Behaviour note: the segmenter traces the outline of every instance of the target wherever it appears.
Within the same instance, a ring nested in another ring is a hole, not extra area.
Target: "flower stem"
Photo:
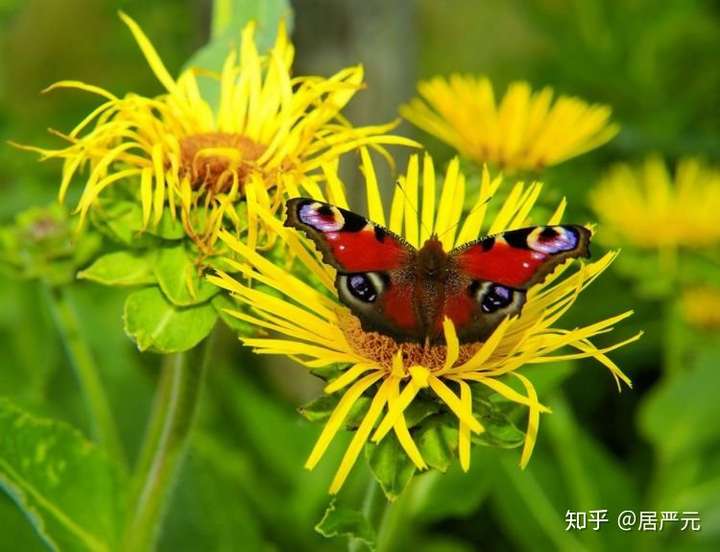
[[[65,287],[45,286],[45,293],[55,324],[61,336],[66,352],[75,372],[90,418],[92,437],[107,450],[110,456],[121,464],[126,466],[126,457],[108,399],[90,349],[81,333],[76,313]]]
[[[386,505],[377,532],[377,552],[388,552],[399,549],[397,542],[402,535],[406,534],[410,521],[410,510],[409,505],[413,502],[415,476],[402,493],[392,502],[386,501]]]
[[[374,477],[370,473],[366,490],[361,509],[362,513],[373,528],[381,518],[388,503],[377,482]],[[361,539],[350,538],[348,542],[348,552],[357,552],[368,549]]]
[[[167,355],[164,360],[160,380],[136,469],[130,505],[130,517],[126,527],[123,550],[135,552],[144,552],[154,549],[168,502],[186,450],[204,378],[214,340],[212,335],[206,339],[204,358],[200,359],[197,348],[191,351]]]
[[[678,300],[673,297],[664,298],[665,304],[663,315],[663,361],[665,376],[670,377],[676,376],[684,371],[684,344],[683,327]]]

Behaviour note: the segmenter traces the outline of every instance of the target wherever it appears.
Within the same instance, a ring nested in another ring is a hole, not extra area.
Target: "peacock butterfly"
[[[580,225],[537,226],[511,230],[462,245],[446,253],[437,235],[432,235],[418,250],[399,236],[353,212],[309,198],[294,198],[287,201],[285,226],[301,230],[315,243],[325,262],[337,270],[335,284],[339,298],[359,319],[364,330],[385,334],[400,342],[443,343],[442,321],[448,316],[453,322],[461,343],[484,341],[505,317],[518,313],[524,304],[528,288],[541,281],[567,258],[589,256],[590,230]]]

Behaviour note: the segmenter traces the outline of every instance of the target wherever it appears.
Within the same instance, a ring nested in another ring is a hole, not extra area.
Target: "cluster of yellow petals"
[[[447,78],[437,77],[418,83],[419,98],[415,98],[399,109],[402,116],[415,125],[450,145],[464,156],[480,164],[489,163],[501,168],[535,171],[556,164],[600,146],[612,139],[618,133],[618,126],[609,122],[611,110],[608,106],[587,103],[576,97],[560,96],[553,103],[553,89],[546,87],[539,91],[533,91],[527,82],[512,82],[501,100],[496,101],[491,81],[486,77],[456,75]]]
[[[485,342],[463,350],[451,321],[444,321],[445,344],[430,363],[403,354],[403,345],[395,344],[395,351],[355,347],[347,332],[348,311],[338,302],[334,284],[334,270],[320,261],[312,245],[266,211],[260,211],[265,223],[287,243],[288,249],[325,288],[321,291],[266,259],[225,231],[221,237],[242,261],[227,260],[245,279],[239,280],[222,271],[210,277],[215,284],[231,292],[245,308],[229,313],[275,334],[267,337],[246,338],[242,341],[260,354],[286,355],[311,368],[347,363],[348,368],[324,388],[327,393],[344,392],[305,464],[310,470],[317,464],[358,399],[373,389],[374,397],[343,458],[329,491],[337,493],[368,439],[378,442],[392,430],[406,453],[419,470],[427,467],[406,423],[404,412],[422,388],[429,388],[459,420],[458,448],[461,467],[469,468],[471,433],[485,430],[472,412],[472,383],[482,384],[508,400],[525,406],[530,410],[521,466],[527,465],[536,439],[540,413],[549,411],[539,401],[531,381],[517,371],[524,365],[593,356],[610,370],[618,383],[630,381],[605,353],[638,338],[640,334],[601,350],[589,338],[606,331],[632,313],[627,312],[585,327],[567,330],[552,326],[572,305],[582,290],[613,261],[614,252],[584,266],[564,280],[559,277],[571,264],[563,265],[543,283],[531,289],[521,315],[504,321]],[[431,157],[412,157],[393,198],[388,219],[383,208],[375,173],[366,150],[362,150],[362,166],[366,178],[369,219],[402,236],[416,248],[433,233],[439,234],[446,249],[477,238],[484,229],[491,234],[529,224],[531,210],[541,190],[541,183],[516,183],[489,225],[485,216],[502,180],[484,171],[479,193],[469,214],[463,215],[467,184],[456,159],[450,163],[439,191]],[[348,205],[341,182],[330,176],[326,196],[317,190],[314,197],[347,209]],[[564,201],[546,223],[559,224],[564,208]],[[551,354],[568,346],[576,351]],[[510,384],[517,381],[520,391]]]
[[[286,181],[314,184],[323,177],[319,167],[362,145],[398,144],[417,145],[410,140],[386,134],[396,123],[353,128],[339,113],[362,86],[363,69],[359,66],[344,69],[329,78],[291,76],[294,49],[281,24],[274,47],[263,57],[256,48],[253,22],[243,29],[239,49],[230,52],[219,75],[194,69],[184,70],[177,80],[170,75],[156,50],[135,21],[121,13],[165,93],[155,98],[130,94],[120,97],[98,87],[75,81],[61,81],[50,88],[76,88],[97,94],[106,100],[64,137],[71,145],[57,150],[27,147],[42,154],[43,158],[59,158],[65,160],[59,198],[64,198],[76,172],[89,164],[90,171],[77,209],[83,219],[103,191],[116,182],[134,178],[138,185],[144,225],[157,225],[165,213],[180,218],[188,234],[200,245],[210,249],[227,218],[238,231],[245,232],[252,247],[258,240],[257,208],[273,211],[279,207]],[[209,98],[204,97],[198,75],[219,85],[219,106],[215,110]],[[270,241],[275,237],[265,232],[265,237]],[[195,216],[201,208],[205,216]],[[247,208],[247,216],[239,210]]]
[[[648,249],[668,249],[705,247],[720,244],[720,225],[717,220],[720,209],[720,169],[712,168],[693,158],[680,159],[672,176],[664,160],[658,156],[650,156],[637,168],[624,163],[614,165],[590,194],[591,203],[609,239],[618,244],[625,244]]]

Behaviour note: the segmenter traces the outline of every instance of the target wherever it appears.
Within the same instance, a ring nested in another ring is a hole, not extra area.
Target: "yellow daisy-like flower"
[[[210,278],[215,284],[230,291],[248,310],[230,312],[236,317],[280,335],[242,339],[259,354],[287,355],[314,369],[344,363],[349,366],[324,389],[328,393],[343,393],[305,464],[309,470],[317,464],[359,397],[370,392],[374,397],[353,438],[330,487],[330,493],[338,492],[368,438],[377,443],[392,430],[410,459],[421,470],[427,467],[403,414],[421,390],[429,389],[459,421],[458,451],[462,469],[469,468],[471,433],[485,430],[472,411],[472,383],[481,384],[510,401],[526,406],[530,412],[520,464],[526,466],[537,437],[540,413],[549,411],[539,401],[532,383],[518,370],[525,365],[592,356],[610,369],[617,382],[631,382],[605,353],[637,339],[639,335],[601,350],[589,338],[606,331],[632,313],[627,312],[585,327],[567,330],[554,327],[555,322],[572,306],[578,296],[610,263],[616,254],[610,253],[561,280],[568,263],[528,292],[527,302],[519,316],[504,320],[484,343],[460,344],[452,321],[444,320],[445,345],[425,347],[415,343],[398,343],[388,336],[363,331],[358,320],[339,302],[334,284],[334,269],[319,261],[313,245],[266,212],[261,215],[306,268],[325,288],[319,291],[284,269],[273,264],[224,231],[221,237],[244,262],[230,262],[247,280],[239,281],[222,271]],[[436,203],[436,176],[431,158],[425,155],[421,172],[418,156],[413,156],[393,198],[388,221],[385,216],[374,171],[368,153],[362,149],[362,167],[366,178],[369,218],[400,235],[416,248],[436,232],[446,250],[477,238],[483,229],[492,234],[526,225],[542,184],[516,184],[490,224],[485,224],[486,211],[502,179],[493,179],[484,171],[479,194],[468,216],[462,218],[467,186],[456,159],[449,165]],[[348,205],[340,181],[329,178],[328,201],[347,209]],[[565,206],[562,202],[547,223],[559,224]],[[574,352],[551,354],[565,347],[575,348]],[[254,288],[250,282],[262,284],[264,288]],[[518,383],[520,392],[511,383]]]
[[[705,286],[687,289],[683,292],[681,298],[681,305],[683,316],[688,323],[697,327],[710,330],[715,329],[720,329],[720,289]]]
[[[486,77],[453,75],[448,78],[436,77],[418,84],[419,98],[415,98],[400,108],[401,115],[413,124],[450,145],[464,156],[480,164],[488,162],[500,168],[528,170],[537,170],[554,165],[603,145],[617,134],[619,126],[609,123],[611,110],[608,106],[588,103],[576,97],[560,96],[553,103],[553,90],[548,87],[534,93],[529,84],[521,81],[511,83],[502,99],[497,105],[491,81]]]
[[[720,170],[707,167],[695,159],[685,159],[678,162],[674,176],[671,176],[664,161],[658,155],[647,158],[642,166],[634,168],[627,164],[618,164],[611,169],[590,195],[591,203],[610,239],[619,244],[629,244],[640,248],[673,250],[684,247],[690,248],[711,246],[720,242],[720,226],[717,221],[720,210]]]
[[[63,175],[59,193],[62,200],[74,176],[85,164],[91,167],[78,207],[83,219],[104,189],[120,181],[136,179],[144,225],[158,225],[166,209],[173,218],[179,214],[187,234],[209,251],[226,217],[241,231],[246,230],[251,247],[258,240],[257,206],[274,211],[279,205],[287,181],[300,179],[311,188],[322,177],[318,167],[361,145],[397,144],[417,145],[410,140],[386,134],[395,124],[352,128],[339,113],[362,85],[363,69],[359,66],[344,69],[329,78],[290,76],[294,50],[281,24],[274,46],[266,56],[259,55],[254,40],[254,23],[244,28],[239,49],[229,53],[220,74],[200,74],[219,83],[219,103],[216,110],[202,94],[197,79],[200,70],[185,70],[176,81],[169,73],[149,40],[131,17],[120,14],[134,36],[149,65],[166,92],[156,98],[130,94],[120,97],[98,87],[75,81],[62,81],[49,88],[76,88],[100,95],[106,100],[65,136],[71,145],[61,149],[30,148],[48,158],[64,159]],[[238,209],[240,199],[247,203],[247,216]],[[202,216],[190,214],[202,208]]]

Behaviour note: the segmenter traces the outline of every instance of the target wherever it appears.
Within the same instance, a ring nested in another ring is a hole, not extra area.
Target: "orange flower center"
[[[355,316],[345,310],[337,312],[339,325],[352,349],[359,355],[372,360],[390,371],[394,357],[400,349],[404,360],[404,366],[421,365],[432,371],[441,369],[445,363],[447,346],[443,345],[434,345],[427,347],[418,343],[405,342],[399,343],[389,336],[376,332],[368,332],[362,329],[360,322]],[[469,360],[483,343],[468,343],[460,345],[459,357],[454,366],[459,365]]]
[[[266,150],[266,146],[257,143],[243,135],[235,133],[214,132],[197,134],[184,137],[180,143],[181,165],[183,176],[189,177],[192,188],[196,190],[200,189],[215,194],[229,191],[236,182],[238,190],[242,192],[242,187],[257,161]]]

